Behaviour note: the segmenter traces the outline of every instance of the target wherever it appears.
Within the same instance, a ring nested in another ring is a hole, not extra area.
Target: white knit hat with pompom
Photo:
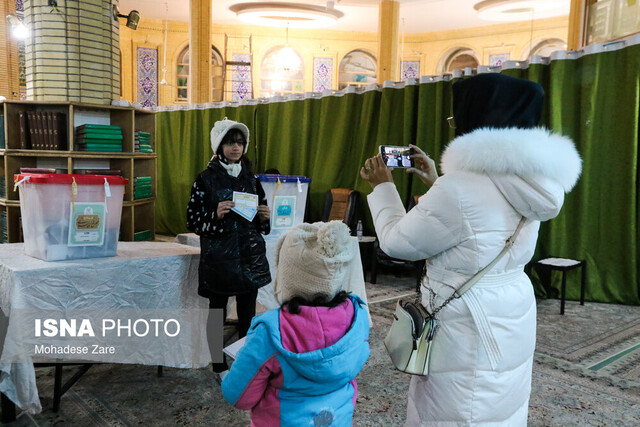
[[[348,227],[342,221],[329,221],[331,222],[302,223],[293,228],[278,241],[275,253],[275,259],[277,271],[274,283],[274,293],[277,300],[280,304],[290,301],[294,296],[302,297],[311,302],[317,295],[324,295],[328,302],[341,290],[346,279],[347,265],[354,257],[354,252]]]

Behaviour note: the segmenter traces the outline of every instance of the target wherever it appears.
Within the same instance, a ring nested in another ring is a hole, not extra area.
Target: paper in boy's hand
[[[234,191],[233,194],[233,201],[235,202],[235,206],[231,210],[237,213],[241,216],[251,222],[255,216],[257,212],[258,200],[258,196],[254,194]]]
[[[246,337],[243,337],[230,345],[224,348],[223,351],[225,354],[235,360],[237,357],[237,352],[243,347],[245,343]]]

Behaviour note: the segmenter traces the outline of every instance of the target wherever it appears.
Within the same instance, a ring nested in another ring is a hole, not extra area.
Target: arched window
[[[467,48],[456,48],[447,55],[442,67],[441,72],[446,73],[450,73],[455,70],[462,69],[463,71],[466,67],[477,68],[479,64],[476,53],[472,50]]]
[[[295,50],[288,46],[278,46],[269,50],[265,55],[261,64],[261,79],[260,92],[262,97],[269,97],[273,96],[277,93],[302,93],[304,90],[304,64],[301,56]]]
[[[560,39],[555,38],[553,39],[546,39],[541,41],[534,45],[527,56],[529,58],[534,55],[545,57],[549,57],[554,51],[562,50],[563,51],[567,49],[567,43]]]
[[[340,90],[350,85],[361,86],[377,82],[376,81],[377,62],[374,56],[363,50],[355,50],[348,53],[342,60],[339,67],[339,84],[338,89]]]
[[[178,56],[177,60],[176,87],[177,91],[176,98],[177,102],[188,102],[189,84],[188,80],[189,74],[189,46],[186,46]],[[224,62],[222,56],[215,46],[212,45],[211,69],[212,83],[212,101],[217,102],[222,100],[223,94],[223,72]]]

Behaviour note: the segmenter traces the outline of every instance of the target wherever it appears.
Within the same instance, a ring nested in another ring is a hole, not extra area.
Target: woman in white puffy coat
[[[536,305],[532,286],[523,269],[534,253],[540,223],[559,214],[566,193],[574,186],[581,172],[581,160],[571,140],[536,126],[541,114],[543,93],[541,87],[533,82],[497,74],[482,74],[453,85],[453,105],[457,136],[447,147],[442,157],[441,167],[444,175],[438,178],[433,161],[421,152],[415,157],[421,168],[413,171],[428,185],[433,184],[414,209],[406,213],[389,172],[379,156],[367,160],[360,174],[374,187],[368,201],[381,248],[391,256],[408,260],[428,259],[427,273],[421,288],[423,305],[431,312],[469,278],[493,260],[504,247],[505,240],[513,234],[522,216],[526,221],[512,248],[493,269],[459,299],[455,299],[439,313],[439,324],[427,377],[413,376],[410,383],[406,426],[457,425],[526,425],[527,419],[536,328]]]

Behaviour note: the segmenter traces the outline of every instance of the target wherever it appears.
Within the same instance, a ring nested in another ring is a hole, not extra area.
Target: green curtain
[[[303,175],[311,178],[308,221],[321,218],[326,191],[335,187],[353,188],[361,192],[360,214],[366,225],[365,232],[373,232],[365,197],[371,190],[358,173],[365,159],[377,154],[379,145],[407,145],[413,142],[424,150],[439,164],[441,153],[455,134],[445,119],[451,115],[452,80],[441,80],[413,86],[300,100],[215,109],[162,112],[157,114],[158,183],[156,205],[156,232],[173,234],[186,232],[185,210],[192,182],[211,157],[209,131],[215,122],[225,117],[246,123],[252,133],[248,155],[253,162],[253,172],[260,173],[269,168],[278,168],[282,174]],[[576,60],[554,60],[550,65],[534,64],[525,69],[509,69],[502,72],[541,83],[546,93],[542,125],[573,139],[583,159],[583,173],[576,187],[567,197],[559,217],[542,224],[535,259],[547,256],[568,257],[587,260],[587,300],[640,305],[640,267],[637,241],[639,237],[638,160],[640,89],[640,44],[618,50],[584,56]],[[423,194],[427,189],[421,180],[397,168],[392,174],[401,196],[407,203],[413,195]],[[557,296],[559,274],[553,276],[551,292],[547,293],[533,272],[536,294],[541,297]],[[579,273],[571,272],[566,296],[571,300],[579,297]]]
[[[159,112],[156,117],[157,184],[155,208],[155,224],[156,232],[162,234],[177,234],[186,232],[186,210],[192,184],[199,173],[204,170],[213,154],[210,143],[210,131],[215,122],[224,118],[241,121],[249,127],[251,135],[255,134],[254,119],[255,106],[243,106],[235,108]],[[247,156],[255,159],[255,152],[250,144]]]
[[[440,81],[432,83],[420,84],[419,90],[416,115],[419,119],[416,126],[416,135],[415,144],[428,154],[436,163],[438,171],[442,153],[446,145],[454,136],[454,129],[450,127],[446,119],[452,115],[452,85],[455,81]],[[412,196],[425,194],[428,188],[419,178],[415,177],[410,192]]]
[[[567,196],[559,217],[542,224],[536,255],[571,256],[587,260],[587,299],[596,301],[635,304],[640,304],[638,248],[638,193],[639,189],[638,158],[640,95],[640,44],[619,50],[583,56],[576,60],[553,61],[550,66],[550,77],[547,95],[550,105],[549,128],[573,139],[583,159],[583,173],[577,185]],[[568,286],[567,297],[573,300],[579,298],[579,286]],[[555,288],[559,279],[555,278]]]

